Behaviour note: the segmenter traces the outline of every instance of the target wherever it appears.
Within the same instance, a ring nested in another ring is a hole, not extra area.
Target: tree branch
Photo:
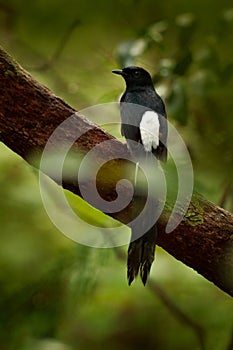
[[[35,80],[24,70],[5,52],[0,48],[0,140],[11,149],[34,166],[38,166],[31,154],[41,155],[48,140],[54,129],[70,116],[76,113],[73,133],[61,128],[61,132],[57,137],[56,142],[62,143],[65,138],[69,139],[75,135],[75,131],[80,130],[82,135],[75,143],[71,150],[85,154],[99,144],[97,157],[101,160],[112,159],[103,166],[97,177],[97,187],[99,192],[104,199],[110,202],[116,199],[116,183],[121,179],[126,177],[125,166],[129,164],[124,158],[129,158],[127,147],[97,126],[87,120],[61,99],[57,97],[49,90]],[[187,212],[179,226],[174,231],[168,235],[164,233],[167,220],[170,213],[168,204],[158,222],[159,231],[158,244],[176,258],[197,271],[224,291],[233,296],[233,215],[210,202],[199,195],[195,194]],[[109,214],[116,219],[126,224],[129,220],[129,210],[138,203],[131,203],[124,210]],[[79,184],[73,181],[63,180],[62,186],[80,196]],[[125,185],[125,197],[130,196],[130,189]],[[114,159],[117,154],[122,155],[122,159]],[[102,142],[112,140],[111,145]],[[88,187],[88,181],[83,185]],[[97,203],[91,203],[97,206]]]

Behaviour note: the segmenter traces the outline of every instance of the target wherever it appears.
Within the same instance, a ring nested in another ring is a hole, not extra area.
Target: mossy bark
[[[131,165],[123,159],[114,159],[116,154],[121,154],[123,158],[129,158],[128,151],[124,144],[115,139],[100,128],[87,120],[66,103],[37,81],[14,61],[7,53],[0,49],[0,141],[2,142],[32,165],[38,167],[37,163],[31,154],[40,156],[50,136],[59,124],[75,113],[75,128],[79,128],[82,135],[74,144],[72,148],[73,152],[83,155],[104,141],[112,140],[111,145],[99,147],[97,156],[100,160],[112,159],[100,171],[97,178],[97,188],[102,197],[109,201],[115,200],[117,195],[115,187],[118,180],[126,177],[126,167]],[[233,296],[233,215],[225,211],[197,194],[194,194],[188,210],[179,226],[170,234],[165,234],[165,228],[170,212],[168,202],[158,224],[159,230],[158,244],[176,258],[197,271],[224,291]],[[132,207],[138,204],[131,202],[124,210],[110,214],[114,218],[124,223],[128,223]],[[62,186],[80,196],[80,191],[78,182],[64,180]],[[131,194],[129,188],[125,185],[124,194],[130,198]],[[64,128],[63,135],[68,138],[73,137],[71,129],[70,136]],[[61,132],[56,141],[62,143],[63,139]],[[83,185],[88,187],[88,181]]]

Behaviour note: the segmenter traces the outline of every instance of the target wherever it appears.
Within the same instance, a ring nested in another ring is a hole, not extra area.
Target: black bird
[[[124,79],[126,83],[126,89],[120,100],[121,118],[121,133],[126,139],[128,147],[133,157],[139,164],[146,163],[153,164],[156,172],[157,166],[157,160],[167,161],[167,123],[165,106],[161,98],[155,90],[150,74],[143,68],[134,66],[130,66],[119,70],[112,70],[113,73],[121,75]],[[140,223],[130,225],[132,232],[130,245],[128,249],[127,274],[129,286],[139,273],[145,286],[154,257],[157,234],[157,224],[153,220],[158,202],[158,198],[152,198],[144,216]],[[134,197],[144,195],[138,190],[136,186]]]

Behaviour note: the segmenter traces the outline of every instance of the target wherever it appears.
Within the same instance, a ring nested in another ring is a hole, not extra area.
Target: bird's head
[[[149,73],[144,69],[140,67],[134,66],[130,66],[124,68],[120,70],[113,70],[112,72],[115,74],[121,75],[124,79],[126,82],[127,87],[134,88],[148,86],[153,86],[152,78],[151,77]]]

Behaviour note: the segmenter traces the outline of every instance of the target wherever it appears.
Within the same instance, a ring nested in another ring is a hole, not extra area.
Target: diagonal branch
[[[40,156],[50,136],[56,127],[77,111],[75,110],[35,80],[12,59],[7,53],[0,48],[0,140],[11,149],[34,166],[38,166],[31,154],[33,153]],[[180,225],[169,235],[164,233],[169,211],[169,202],[158,222],[159,231],[158,244],[176,258],[194,269],[227,293],[233,296],[233,215],[210,202],[199,195],[195,194],[184,218]],[[103,198],[111,202],[117,197],[116,184],[119,180],[126,177],[125,165],[129,164],[124,158],[129,158],[128,150],[123,144],[80,115],[76,112],[74,129],[78,129],[82,135],[75,143],[72,149],[75,153],[85,154],[99,144],[97,158],[102,159],[114,159],[103,166],[97,177],[97,188]],[[129,210],[138,203],[130,203],[125,209],[109,214],[116,219],[127,224],[129,220]],[[73,181],[63,180],[62,186],[80,196],[79,184]],[[65,138],[73,137],[64,128],[55,141],[62,143]],[[130,195],[130,191],[126,184],[124,193],[126,197]],[[116,159],[116,154],[121,154],[122,158]],[[102,142],[112,140],[110,145]],[[88,189],[88,181],[84,185]]]
[[[161,300],[165,307],[167,307],[171,314],[178,320],[185,325],[191,328],[192,329],[200,345],[200,349],[205,350],[205,331],[203,327],[198,323],[191,318],[180,308],[173,301],[169,296],[156,282],[151,279],[149,279],[148,283],[148,287],[151,292]],[[117,258],[122,261],[122,260],[126,260],[126,255],[123,251],[122,249],[116,248],[115,247],[114,251]]]

